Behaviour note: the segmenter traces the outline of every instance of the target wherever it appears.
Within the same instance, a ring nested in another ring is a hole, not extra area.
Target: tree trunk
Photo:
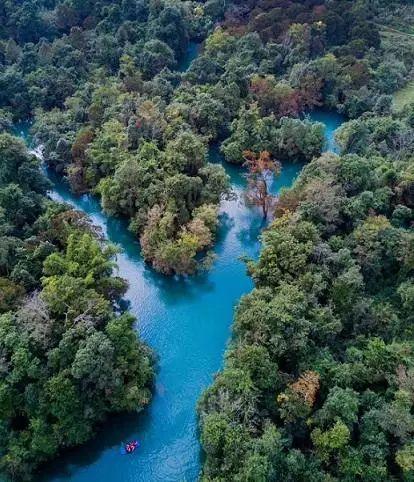
[[[268,214],[268,191],[267,184],[265,179],[262,179],[261,184],[262,184],[261,191],[262,203],[263,219],[266,219]]]

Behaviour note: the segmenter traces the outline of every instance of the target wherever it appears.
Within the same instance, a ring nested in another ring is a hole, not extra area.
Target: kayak
[[[133,441],[132,441],[122,445],[120,449],[120,453],[123,455],[125,455],[133,453],[139,446],[139,442],[135,440]]]

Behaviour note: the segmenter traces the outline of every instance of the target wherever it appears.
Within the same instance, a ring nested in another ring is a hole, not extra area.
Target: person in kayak
[[[127,453],[131,453],[135,451],[135,450],[138,446],[138,441],[133,441],[126,444],[125,449]]]

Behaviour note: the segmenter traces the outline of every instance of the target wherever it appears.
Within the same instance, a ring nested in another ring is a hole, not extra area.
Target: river
[[[197,431],[196,404],[201,392],[212,382],[214,375],[222,366],[224,351],[229,340],[234,308],[241,296],[251,290],[252,283],[240,258],[243,254],[257,258],[260,246],[258,238],[263,225],[259,210],[246,207],[241,194],[246,183],[240,168],[227,165],[226,169],[230,176],[237,199],[222,202],[218,238],[214,249],[217,259],[209,271],[190,278],[169,278],[158,274],[143,263],[137,239],[128,231],[125,221],[110,217],[103,213],[98,200],[90,195],[77,196],[72,193],[65,181],[48,172],[55,188],[49,193],[53,199],[66,202],[87,214],[96,225],[100,227],[108,240],[120,246],[122,252],[118,256],[119,275],[128,281],[129,287],[126,297],[130,310],[137,318],[137,328],[141,336],[157,353],[159,360],[154,397],[149,407],[140,414],[112,417],[99,431],[96,438],[79,448],[72,450],[50,463],[39,479],[43,482],[61,481],[84,482],[98,481],[103,482],[168,482],[195,481],[199,474],[201,457]],[[273,182],[272,191],[277,192],[283,187],[290,186],[302,168],[301,164],[283,164],[282,174]],[[343,120],[335,114],[317,113],[315,117],[323,115],[326,128],[327,149],[334,150],[332,143],[333,133]],[[120,456],[119,451],[120,442],[138,438],[142,446],[131,456]],[[211,162],[222,162],[218,148],[212,147],[209,154]],[[193,48],[190,55],[196,55],[198,50]],[[21,136],[25,137],[28,133],[22,129]],[[185,62],[186,69],[191,62]]]

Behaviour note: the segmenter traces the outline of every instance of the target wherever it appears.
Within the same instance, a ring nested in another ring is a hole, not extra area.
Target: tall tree
[[[273,159],[268,151],[261,151],[258,155],[252,151],[248,150],[243,153],[245,161],[244,165],[248,170],[246,177],[248,182],[246,196],[247,201],[252,204],[258,206],[262,209],[263,218],[266,219],[271,208],[274,204],[275,198],[269,191],[269,184],[272,179],[280,174],[281,168],[281,164],[277,161]]]

